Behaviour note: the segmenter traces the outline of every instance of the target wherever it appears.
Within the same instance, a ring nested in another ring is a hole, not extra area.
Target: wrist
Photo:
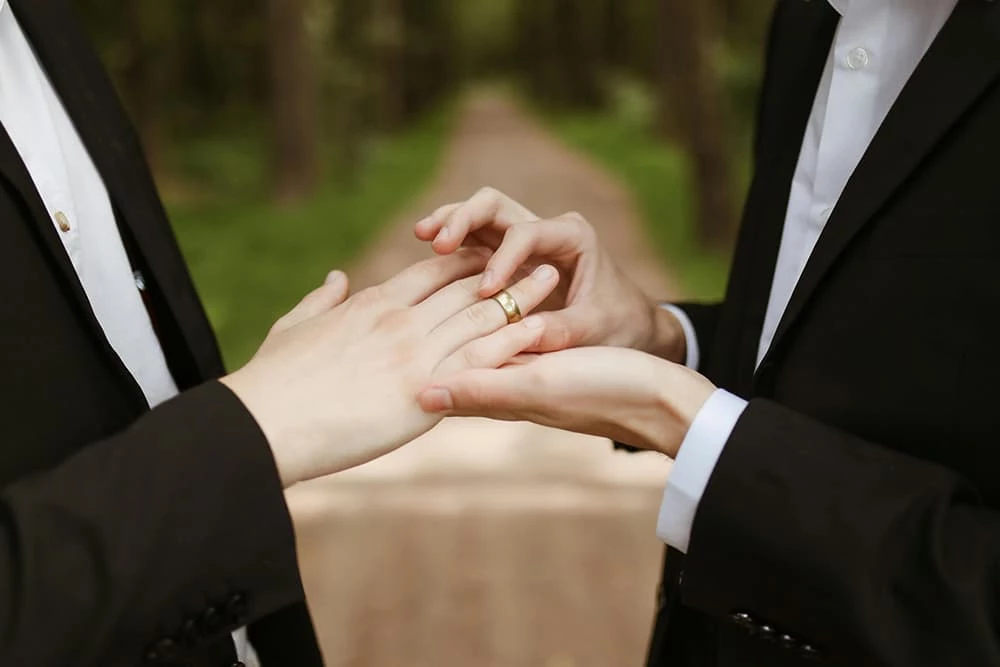
[[[646,437],[650,440],[651,448],[664,454],[670,458],[675,459],[686,436],[699,412],[717,388],[709,381],[698,373],[677,364],[663,363],[655,374],[653,390],[654,417],[650,423],[650,431]]]
[[[296,452],[298,448],[292,447],[289,443],[295,442],[295,438],[290,436],[289,431],[283,424],[279,410],[274,409],[272,402],[261,389],[262,383],[255,379],[252,372],[244,368],[220,379],[219,382],[227,387],[240,401],[254,419],[269,444],[283,488],[288,488],[305,479],[305,464],[297,459]]]
[[[643,350],[648,353],[671,362],[684,365],[687,357],[687,341],[683,326],[677,317],[671,312],[657,303],[650,302],[649,306],[651,310],[651,323],[649,335]]]

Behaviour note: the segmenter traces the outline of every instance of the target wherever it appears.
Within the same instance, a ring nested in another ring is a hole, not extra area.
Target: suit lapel
[[[814,99],[840,16],[824,1],[788,0],[778,7],[772,30],[773,36],[767,59],[768,77],[764,84],[755,162],[755,176],[748,195],[741,234],[736,253],[726,301],[742,309],[742,314],[735,325],[739,329],[735,360],[723,360],[722,366],[737,369],[732,388],[744,395],[748,394],[752,385],[757,349],[770,294],[791,184]]]
[[[101,340],[105,339],[103,332],[94,314],[74,268],[56,231],[50,214],[45,207],[31,177],[6,129],[0,126],[0,175],[7,180],[20,197],[41,244],[48,255],[55,270],[59,275],[66,289],[91,332]]]
[[[170,319],[179,329],[186,349],[173,351],[191,355],[200,376],[207,377],[218,375],[222,370],[217,347],[159,200],[140,145],[120,104],[114,87],[81,29],[74,13],[64,0],[9,0],[26,34],[104,181],[114,206],[123,236],[132,240],[150,274],[146,277],[161,290],[167,312],[157,312],[159,320]]]
[[[140,389],[112,347],[95,315],[74,267],[56,230],[50,213],[46,208],[28,170],[6,129],[0,124],[0,176],[8,182],[24,208],[26,221],[31,225],[41,247],[65,291],[85,330],[116,367],[124,382],[133,387],[138,401],[145,405]]]
[[[775,335],[768,357],[779,348],[822,280],[859,231],[872,220],[962,117],[1000,76],[1000,11],[990,2],[983,0],[961,0],[950,18],[903,90],[849,181],[797,284]]]

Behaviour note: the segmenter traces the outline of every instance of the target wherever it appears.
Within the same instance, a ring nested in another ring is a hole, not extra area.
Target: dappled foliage
[[[295,201],[310,196],[326,171],[348,184],[363,166],[368,147],[379,136],[408,126],[467,82],[486,78],[516,81],[543,108],[629,114],[652,135],[681,144],[690,156],[706,243],[726,242],[735,217],[731,146],[747,142],[759,74],[761,45],[772,1],[728,0],[694,3],[677,0],[268,0],[173,0],[169,2],[75,0],[136,120],[152,160],[161,170],[175,168],[174,152],[187,141],[220,134],[268,137],[257,153],[270,156],[268,181],[277,199]]]

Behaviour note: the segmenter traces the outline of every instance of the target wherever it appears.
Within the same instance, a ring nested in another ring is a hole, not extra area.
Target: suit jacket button
[[[745,612],[736,612],[731,617],[732,621],[737,625],[746,629],[754,628],[755,622],[752,616]]]
[[[231,667],[246,667],[245,663],[241,661],[239,661],[232,664]]]
[[[169,637],[160,640],[150,647],[145,656],[146,661],[151,662],[167,662],[172,660],[177,654],[178,650],[178,646],[175,640]]]
[[[198,638],[198,625],[196,619],[188,617],[182,624],[179,632],[179,636],[182,641],[192,643]]]
[[[776,639],[776,634],[775,630],[771,625],[763,624],[756,628],[755,634],[761,639],[767,641],[772,641]]]
[[[200,618],[199,627],[201,631],[204,635],[213,635],[223,628],[223,620],[217,609],[213,606],[209,606],[202,614]]]
[[[819,658],[820,652],[816,648],[808,644],[801,645],[800,651],[803,656],[810,659]]]
[[[778,641],[781,646],[787,649],[797,648],[798,644],[795,638],[788,634],[783,634],[778,637]]]
[[[241,593],[236,593],[230,597],[226,605],[226,615],[234,622],[239,622],[245,615],[247,611],[247,603],[245,595]]]
[[[657,588],[656,597],[656,608],[658,613],[663,611],[667,605],[667,597],[665,584],[661,583]]]

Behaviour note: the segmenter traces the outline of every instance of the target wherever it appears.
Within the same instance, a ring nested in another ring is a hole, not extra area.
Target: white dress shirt
[[[6,0],[0,0],[0,119],[22,159],[72,263],[92,309],[110,344],[135,379],[150,406],[155,406],[176,395],[178,391],[146,309],[118,229],[111,202],[103,181],[62,104],[35,55]],[[251,664],[245,632],[241,631],[235,637],[241,658]]]
[[[841,17],[808,122],[794,176],[772,286],[757,355],[758,365],[766,354],[795,287],[817,241],[847,183],[898,96],[957,4],[957,0],[828,0]],[[668,479],[656,533],[667,544],[686,553],[697,508],[715,466],[747,402],[719,389],[697,414]],[[688,336],[689,364],[697,368],[697,347],[689,321],[678,309],[671,309],[680,315]]]

